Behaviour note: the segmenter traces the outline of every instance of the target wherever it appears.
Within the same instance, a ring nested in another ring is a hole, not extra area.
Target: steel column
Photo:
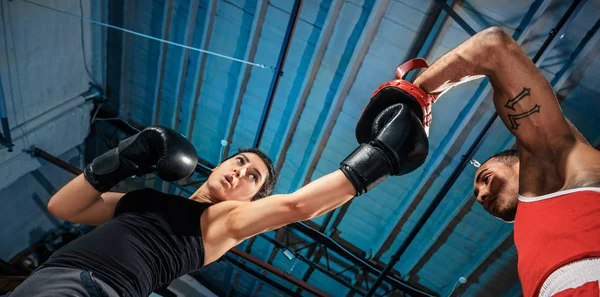
[[[337,243],[332,239],[326,236],[322,233],[300,222],[289,225],[291,227],[301,232],[334,251],[338,254],[352,262],[362,266],[363,269],[370,273],[377,275],[383,275],[383,272],[373,266],[368,262],[355,255]],[[412,286],[404,281],[389,275],[386,272],[384,280],[393,286],[412,296],[437,296],[425,292]]]
[[[0,134],[0,145],[7,147],[9,152],[11,152],[14,150],[12,148],[14,145],[11,140],[10,129],[8,121],[4,94],[1,79],[0,82],[0,119],[3,131],[3,134]]]
[[[246,260],[274,274],[283,279],[284,279],[297,286],[316,296],[331,296],[324,292],[313,286],[308,284],[303,281],[298,279],[275,267],[259,259],[236,248],[233,248],[229,251],[236,255],[242,257]]]
[[[476,31],[463,19],[444,1],[446,0],[434,0],[442,9],[446,11],[450,17],[456,21],[459,26],[465,30],[468,34],[472,36],[476,34]]]
[[[239,261],[228,255],[226,255],[222,258],[245,272],[253,276],[259,280],[283,292],[289,296],[298,297],[302,295],[295,293],[295,292],[263,275],[251,269]]]
[[[275,96],[276,90],[280,80],[280,78],[283,74],[282,69],[285,63],[297,21],[299,17],[299,12],[302,4],[302,0],[295,0],[286,31],[285,33],[277,63],[274,70],[274,75],[267,96],[267,100],[263,109],[263,114],[259,122],[259,130],[254,142],[253,147],[258,148],[261,142],[270,112]]]

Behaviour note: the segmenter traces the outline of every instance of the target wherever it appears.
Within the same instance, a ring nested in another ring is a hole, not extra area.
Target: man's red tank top
[[[514,239],[518,255],[518,270],[524,297],[538,296],[541,287],[548,276],[557,269],[574,261],[587,258],[600,256],[600,188],[578,188],[554,193],[537,197],[520,197],[514,224]]]

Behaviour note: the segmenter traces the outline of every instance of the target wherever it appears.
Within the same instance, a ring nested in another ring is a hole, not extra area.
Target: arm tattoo
[[[530,96],[530,88],[523,88],[523,89],[517,96],[513,98],[508,100],[505,106],[505,107],[510,109],[514,111],[516,111],[514,107],[515,104],[526,97]]]
[[[536,104],[533,108],[528,111],[522,113],[516,114],[508,114],[508,117],[511,124],[511,128],[516,130],[519,127],[518,120],[528,117],[535,113],[539,113],[541,105]],[[530,93],[531,89],[529,88],[523,88],[523,90],[513,98],[509,99],[504,107],[516,111],[514,106],[520,101],[526,98],[526,97],[530,97]]]
[[[540,111],[540,105],[536,104],[531,110],[518,114],[508,114],[509,119],[511,124],[511,128],[516,130],[519,126],[517,122],[517,120],[525,118],[531,115]]]

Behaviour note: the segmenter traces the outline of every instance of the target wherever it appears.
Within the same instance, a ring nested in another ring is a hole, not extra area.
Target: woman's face
[[[218,201],[236,200],[237,201],[251,201],[264,184],[268,177],[268,167],[258,154],[246,152],[238,154],[215,167],[206,182],[208,187],[209,195]]]

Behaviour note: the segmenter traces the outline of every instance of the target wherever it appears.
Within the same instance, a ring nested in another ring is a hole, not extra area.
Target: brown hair
[[[259,156],[263,161],[266,165],[268,169],[268,175],[263,185],[255,195],[252,199],[252,201],[260,199],[271,195],[275,187],[277,180],[277,174],[274,167],[272,160],[264,153],[258,149],[252,148],[248,148],[244,149],[240,149],[236,154],[229,157],[223,161],[223,162],[233,158],[242,153],[253,153]]]

